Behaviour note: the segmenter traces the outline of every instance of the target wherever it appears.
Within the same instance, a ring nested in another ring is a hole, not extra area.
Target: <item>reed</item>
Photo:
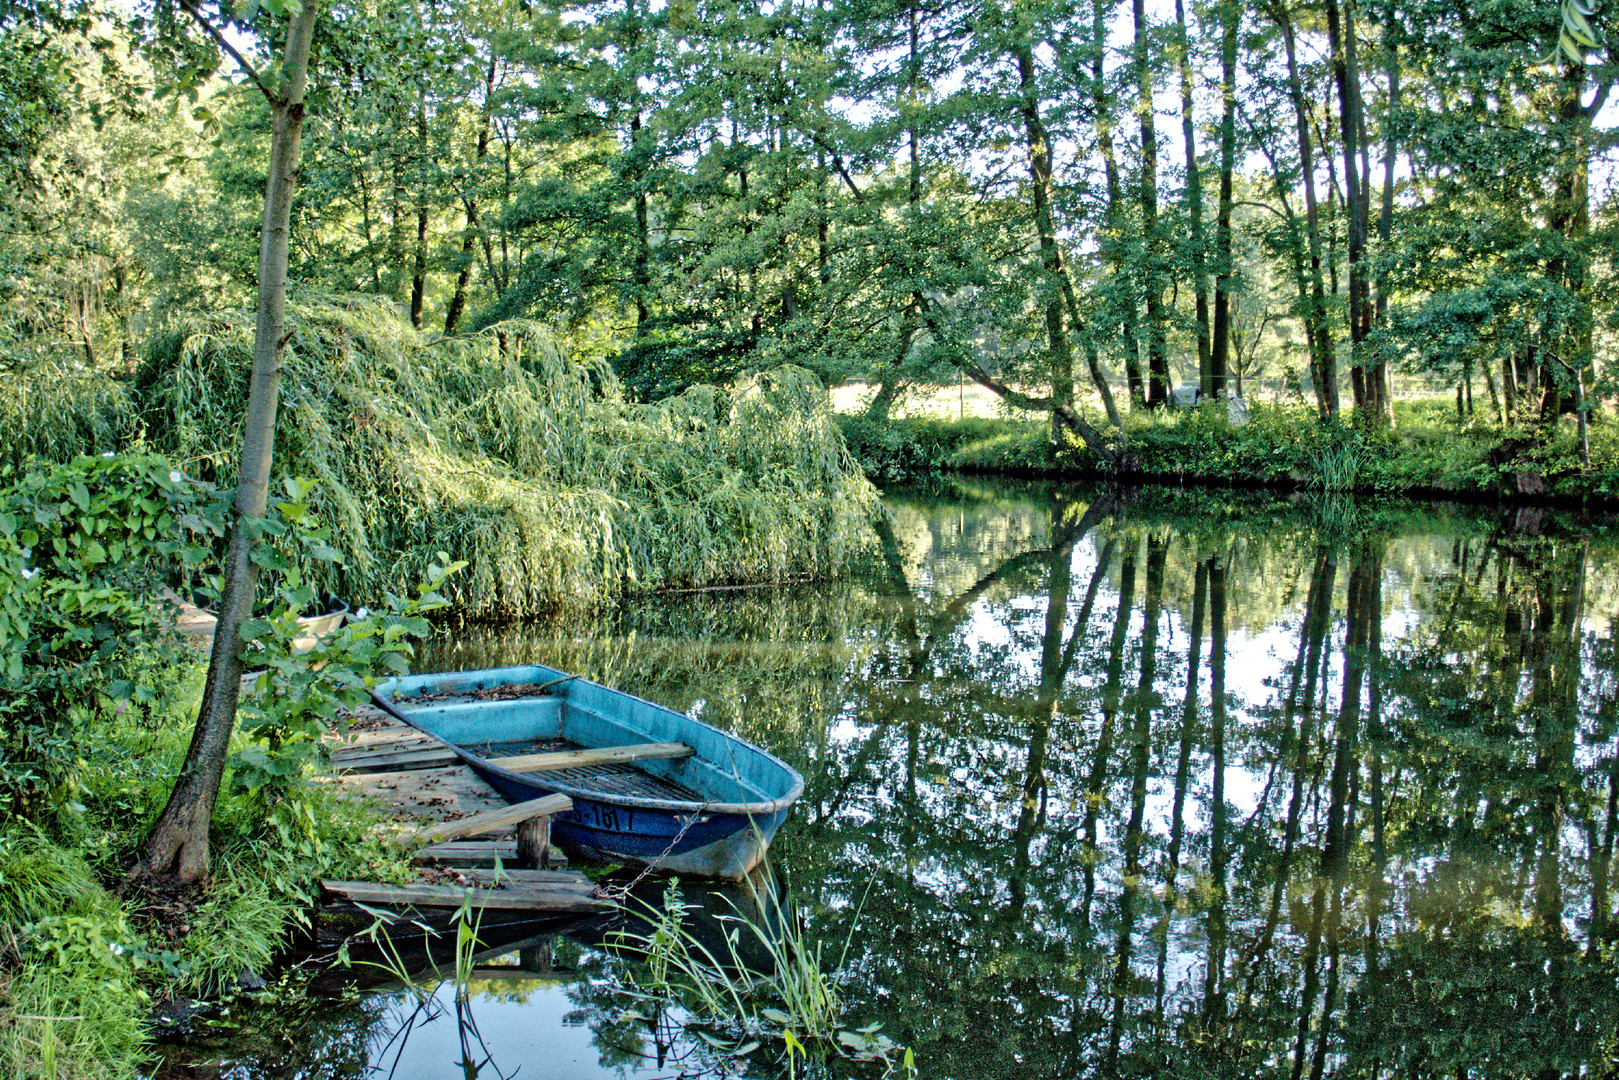
[[[718,916],[724,931],[720,950],[711,949],[689,928],[689,911],[676,882],[672,879],[660,906],[641,904],[648,929],[619,931],[616,942],[645,960],[644,990],[659,997],[677,999],[701,1021],[730,1028],[736,1034],[730,1052],[743,1056],[760,1045],[760,1038],[779,1038],[791,1075],[796,1075],[800,1058],[808,1063],[811,1047],[858,1060],[880,1062],[888,1073],[898,1067],[907,1076],[915,1076],[914,1053],[880,1033],[880,1024],[853,1028],[844,1020],[845,1002],[839,989],[839,977],[852,940],[852,930],[835,962],[829,963],[819,941],[811,941],[796,913],[782,906],[774,893],[749,878],[750,912],[733,904],[731,914]],[[745,955],[764,956],[764,964],[750,964]]]

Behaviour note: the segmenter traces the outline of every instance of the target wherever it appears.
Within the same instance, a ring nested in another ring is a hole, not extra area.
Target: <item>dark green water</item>
[[[913,1048],[921,1077],[1600,1077],[1619,1069],[1619,977],[1611,870],[1619,818],[1615,538],[1599,524],[1542,513],[1227,502],[1204,494],[1139,496],[964,485],[930,496],[893,496],[878,555],[861,579],[831,586],[721,592],[651,600],[511,631],[463,631],[422,657],[421,671],[535,660],[584,673],[740,732],[794,763],[809,785],[773,854],[811,934],[834,956],[850,941],[843,976],[850,1016]],[[429,1010],[398,990],[247,1013],[247,1031],[184,1052],[217,1076],[547,1077],[788,1075],[770,1046],[731,1062],[620,992],[624,964],[583,933],[505,955],[459,1011],[447,987]],[[810,1066],[810,1076],[880,1076],[880,1068],[838,1062]]]

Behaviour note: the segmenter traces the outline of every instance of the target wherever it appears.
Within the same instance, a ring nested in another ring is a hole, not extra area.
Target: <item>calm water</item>
[[[1551,515],[1319,503],[1231,503],[1206,494],[1111,497],[1095,491],[961,485],[931,496],[895,496],[874,565],[857,580],[825,587],[698,593],[510,631],[465,631],[431,649],[420,669],[472,668],[530,659],[582,672],[740,732],[794,763],[809,787],[774,849],[779,871],[811,935],[834,956],[849,941],[843,979],[851,1016],[912,1047],[924,1078],[1610,1076],[1619,1052],[1619,971],[1610,877],[1619,812],[1615,629],[1619,576],[1613,536],[1590,522]],[[466,1001],[442,985],[428,1004],[397,988],[239,1016],[248,1031],[185,1051],[212,1076],[605,1077],[788,1075],[770,1047],[730,1061],[620,989],[630,962],[602,949],[599,928],[490,951]],[[878,1076],[882,1070],[839,1062],[811,1067],[811,1075]]]

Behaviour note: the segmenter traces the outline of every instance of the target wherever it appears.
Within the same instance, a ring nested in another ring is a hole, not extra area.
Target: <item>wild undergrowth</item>
[[[836,574],[864,547],[876,495],[848,455],[821,386],[807,371],[789,367],[763,373],[724,390],[701,386],[651,406],[624,401],[610,367],[565,358],[536,323],[504,323],[474,335],[428,342],[382,302],[307,296],[292,305],[276,449],[277,470],[317,481],[312,510],[330,526],[343,560],[318,569],[315,587],[362,602],[417,581],[440,550],[469,565],[445,593],[462,614],[517,617],[569,600],[591,600],[623,591],[730,581],[771,581]],[[229,488],[245,399],[252,323],[245,313],[179,323],[151,349],[136,392],[149,442],[190,472]]]

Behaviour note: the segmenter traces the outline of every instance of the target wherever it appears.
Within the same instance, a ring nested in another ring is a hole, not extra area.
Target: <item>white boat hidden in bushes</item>
[[[379,707],[417,729],[441,739],[510,803],[522,802],[555,792],[571,797],[573,809],[553,820],[551,839],[566,851],[586,857],[648,865],[677,874],[737,879],[757,865],[805,784],[800,774],[780,759],[742,739],[663,706],[548,667],[535,665],[398,678],[379,685],[373,697]]]

